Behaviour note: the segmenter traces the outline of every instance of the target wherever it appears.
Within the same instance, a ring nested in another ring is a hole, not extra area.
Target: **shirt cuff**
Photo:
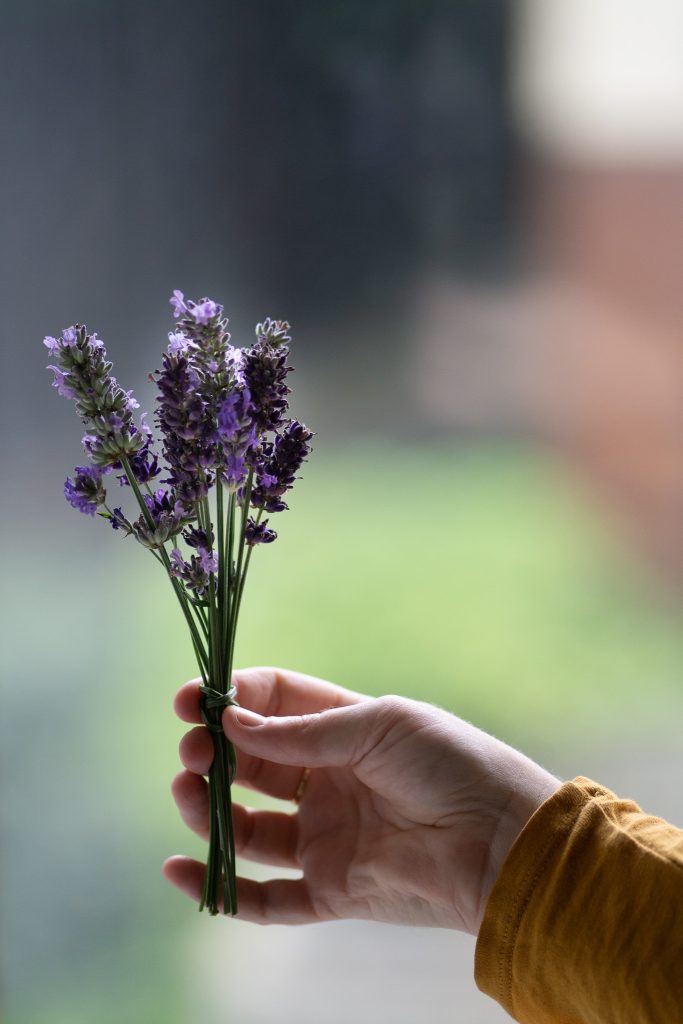
[[[513,956],[518,933],[535,891],[547,867],[571,833],[581,809],[595,796],[614,797],[611,792],[584,777],[565,783],[537,809],[516,839],[503,864],[487,902],[475,949],[475,980],[478,987],[512,1014]]]

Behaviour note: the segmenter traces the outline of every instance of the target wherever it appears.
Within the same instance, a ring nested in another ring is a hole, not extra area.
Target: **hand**
[[[270,866],[300,869],[304,877],[261,882],[238,878],[239,918],[262,923],[302,923],[345,918],[448,927],[477,934],[488,895],[508,851],[529,817],[559,786],[560,782],[522,754],[453,715],[428,704],[397,697],[369,698],[314,678],[283,670],[259,668],[234,673],[240,707],[225,709],[222,727],[238,751],[237,783],[284,800],[294,800],[304,778],[302,798],[294,814],[233,806],[237,854]],[[205,778],[213,756],[213,740],[204,726],[185,733],[179,751],[186,770],[177,775],[171,787],[184,822],[203,838],[208,839],[208,787]],[[165,861],[164,876],[198,901],[203,883],[204,865],[181,855]],[[183,685],[175,698],[175,711],[184,722],[200,722],[198,681]]]

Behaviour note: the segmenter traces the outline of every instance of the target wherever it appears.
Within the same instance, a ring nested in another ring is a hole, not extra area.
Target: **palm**
[[[395,766],[388,769],[380,750],[354,769],[314,769],[298,811],[298,837],[297,854],[311,893],[313,905],[319,917],[363,918],[418,925],[435,925],[468,930],[476,909],[468,893],[477,887],[485,864],[485,855],[493,825],[480,810],[468,812],[465,790],[456,791],[451,779],[440,779],[437,761],[402,773],[396,766],[411,763],[411,741],[407,738],[396,752]]]

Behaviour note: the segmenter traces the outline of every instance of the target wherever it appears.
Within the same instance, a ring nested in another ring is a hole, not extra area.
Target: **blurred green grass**
[[[651,582],[557,462],[524,446],[438,442],[400,446],[371,440],[315,452],[292,496],[292,510],[277,518],[278,542],[255,553],[238,636],[237,664],[276,664],[315,674],[368,693],[399,693],[436,702],[537,754],[592,739],[601,744],[650,712],[663,722],[673,701],[680,707],[683,642],[676,609],[655,598]],[[20,890],[43,872],[43,945],[37,951],[31,927],[13,902],[12,964],[32,955],[39,969],[15,971],[7,1024],[145,1021],[184,1024],[192,1015],[183,1005],[182,949],[188,927],[222,928],[223,923],[202,919],[160,879],[159,862],[171,851],[203,856],[202,844],[181,826],[168,791],[183,728],[170,711],[176,686],[196,673],[184,624],[161,572],[140,548],[75,515],[67,543],[34,551],[42,585],[23,572],[4,618],[10,635],[7,705],[16,717],[34,715],[37,692],[51,711],[36,722],[39,750],[12,775],[15,822],[8,851]],[[34,611],[28,623],[17,614],[30,599]],[[36,844],[52,841],[48,865]],[[27,808],[43,807],[41,823]]]

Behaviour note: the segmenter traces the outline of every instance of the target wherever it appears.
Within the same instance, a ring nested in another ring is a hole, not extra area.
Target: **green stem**
[[[231,617],[233,559],[234,531],[236,512],[236,494],[232,492],[229,499],[228,508],[228,518],[225,541],[224,563],[225,567],[225,573],[223,581],[223,596],[224,603],[222,625],[222,636],[227,638],[229,634]]]
[[[162,563],[166,569],[191,633],[192,639],[200,670],[203,679],[206,685],[206,675],[208,668],[208,659],[200,637],[197,631],[196,623],[189,604],[186,599],[182,586],[176,578],[170,576],[170,561],[164,546],[160,545],[158,549]],[[122,454],[120,461],[129,483],[135,495],[144,518],[150,529],[154,530],[155,526],[152,516],[145,502],[127,457]]]

